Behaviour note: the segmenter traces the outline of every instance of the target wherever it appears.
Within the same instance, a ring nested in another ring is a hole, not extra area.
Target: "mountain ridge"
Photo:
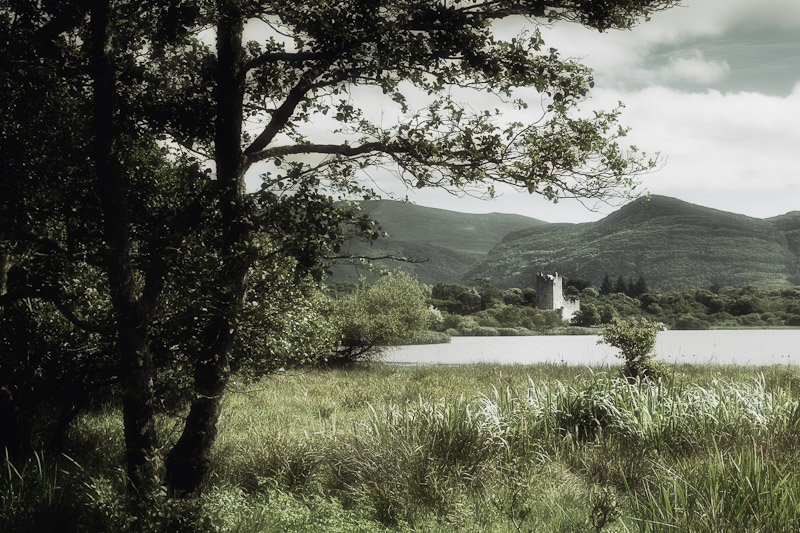
[[[420,263],[376,261],[375,270],[387,268],[404,270],[416,275],[422,283],[435,283],[439,281],[458,281],[468,268],[485,257],[487,252],[493,247],[508,233],[522,228],[548,225],[547,222],[520,215],[499,213],[473,214],[428,207],[390,200],[373,200],[360,203],[362,211],[378,222],[389,237],[380,239],[371,245],[359,240],[348,240],[341,253],[359,256],[393,256],[425,261]],[[378,274],[361,268],[341,264],[333,267],[329,283],[358,281],[361,275],[374,279]]]
[[[522,216],[496,213],[478,215],[389,201],[366,202],[361,205],[391,236],[370,247],[363,243],[348,243],[345,251],[359,255],[397,255],[428,259],[426,263],[390,265],[415,273],[423,284],[440,281],[465,283],[475,277],[487,278],[502,288],[532,286],[537,271],[557,271],[565,276],[587,278],[598,286],[604,275],[643,276],[651,287],[665,289],[703,288],[711,285],[777,287],[800,284],[800,210],[764,220],[702,206],[665,196],[653,195],[632,201],[599,221],[579,223],[550,223]],[[342,279],[340,267],[330,281],[354,281],[353,272]]]
[[[651,286],[664,289],[698,288],[713,285],[779,287],[798,283],[798,255],[790,244],[796,241],[800,252],[800,217],[778,218],[782,226],[770,221],[705,207],[669,197],[655,196],[637,199],[597,222],[567,225],[552,234],[533,231],[521,231],[511,238],[507,237],[487,254],[487,259],[469,268],[464,277],[486,277],[500,286],[523,286],[536,270],[557,270],[567,276],[586,278],[598,284],[604,275],[644,276]]]

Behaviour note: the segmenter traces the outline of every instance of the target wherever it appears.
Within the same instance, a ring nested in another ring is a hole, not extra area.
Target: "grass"
[[[484,531],[489,532],[654,531],[791,531],[800,529],[800,370],[790,367],[671,366],[668,378],[660,383],[632,382],[618,378],[618,368],[579,368],[553,364],[528,366],[397,367],[381,365],[277,375],[251,386],[238,385],[227,397],[209,490],[199,499],[174,502],[155,493],[147,503],[147,511],[134,516],[122,496],[124,481],[118,469],[121,449],[119,413],[110,408],[82,416],[71,429],[69,457],[40,454],[24,465],[6,459],[0,501],[0,530],[45,531],[57,522],[61,531],[367,531]],[[160,422],[167,435],[176,421],[166,417]]]

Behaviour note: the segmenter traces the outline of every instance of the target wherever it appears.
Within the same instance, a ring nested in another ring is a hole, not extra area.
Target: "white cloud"
[[[694,40],[709,40],[729,36],[733,32],[752,32],[800,29],[800,0],[690,0],[677,7],[654,14],[650,21],[644,21],[630,30],[613,30],[602,34],[576,24],[559,23],[542,30],[547,45],[556,47],[566,56],[577,58],[594,69],[598,85],[618,87],[639,87],[670,81],[663,76],[672,75],[675,82],[712,83],[721,79],[729,70],[724,61],[709,61],[702,57],[680,57],[666,67],[649,65],[647,60],[654,52],[677,47]],[[504,36],[525,27],[521,21],[498,26]]]
[[[660,81],[669,84],[675,82],[685,82],[705,85],[717,82],[725,78],[730,73],[730,66],[724,61],[706,60],[699,50],[693,49],[680,56],[671,57],[668,64],[658,69],[657,73]]]
[[[619,99],[627,103],[621,121],[633,129],[625,140],[650,153],[660,151],[666,162],[662,169],[643,178],[644,187],[652,193],[676,197],[693,203],[762,218],[769,217],[800,209],[800,161],[797,156],[797,148],[800,144],[800,82],[789,96],[781,97],[752,93],[724,93],[717,91],[691,93],[660,87],[624,92],[607,88],[597,90],[585,107],[610,109]],[[598,212],[590,212],[575,202],[564,202],[554,205],[523,193],[516,193],[500,188],[504,195],[491,202],[449,197],[440,191],[426,190],[409,192],[411,200],[427,205],[468,212],[514,212],[553,222],[597,220],[619,206],[601,206]]]
[[[647,151],[659,151],[667,158],[665,167],[645,180],[645,185],[651,192],[681,197],[694,202],[694,194],[713,199],[717,190],[726,203],[717,207],[754,216],[770,216],[800,208],[800,177],[798,173],[797,147],[800,143],[800,83],[792,93],[784,98],[756,93],[723,93],[716,91],[689,93],[658,87],[623,94],[612,90],[601,90],[596,93],[593,105],[608,107],[619,99],[627,103],[622,121],[633,128],[628,141]]]
[[[736,35],[800,28],[800,0],[689,0],[680,6],[658,14],[630,31],[613,31],[602,34],[577,25],[559,24],[542,30],[546,45],[558,48],[564,56],[575,57],[594,69],[597,86],[586,108],[611,109],[621,100],[627,104],[621,122],[633,128],[627,141],[650,153],[660,151],[666,159],[665,167],[644,179],[644,186],[653,193],[673,196],[695,203],[759,217],[773,216],[800,208],[800,161],[796,155],[800,140],[800,84],[787,96],[772,96],[750,92],[728,92],[705,90],[704,86],[721,81],[732,72],[726,61],[706,58],[699,50],[685,48],[688,42],[706,39],[729,39],[735,44]],[[560,204],[553,210],[535,198],[509,193],[484,209],[463,200],[433,204],[433,197],[422,200],[428,205],[478,211],[512,211],[552,221],[597,219],[600,215]],[[504,37],[523,28],[522,21],[509,21],[497,27]],[[684,92],[663,85],[697,85],[700,92]],[[659,61],[653,61],[652,54],[660,53]]]

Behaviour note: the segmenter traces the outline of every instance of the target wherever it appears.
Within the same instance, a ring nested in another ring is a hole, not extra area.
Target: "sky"
[[[556,47],[564,57],[574,58],[593,69],[595,86],[589,98],[581,104],[582,111],[613,109],[619,101],[625,104],[620,123],[632,129],[625,141],[650,154],[660,153],[661,163],[657,170],[642,177],[641,193],[659,194],[718,209],[764,219],[800,209],[800,0],[686,0],[679,6],[654,15],[631,30],[600,33],[575,24],[562,23],[540,28],[547,48]],[[597,220],[619,208],[622,202],[590,204],[564,200],[554,204],[538,196],[499,187],[496,198],[489,200],[466,196],[458,197],[433,188],[408,189],[397,184],[397,180],[373,174],[385,197],[406,198],[420,205],[473,213],[516,213],[550,222],[583,222]],[[354,88],[350,97],[377,121],[390,120],[392,111],[378,93]],[[522,31],[535,29],[531,22],[517,17],[494,25],[498,37],[509,39]],[[317,123],[316,141],[334,141],[332,120],[326,133],[324,123]],[[246,38],[258,38],[264,29],[255,24],[246,31]],[[469,105],[497,107],[497,102],[482,102],[478,99]],[[537,96],[533,93],[532,109],[538,106]],[[256,131],[264,125],[254,124]]]
[[[649,153],[661,153],[662,164],[658,170],[642,177],[643,191],[670,196],[701,205],[760,218],[764,218],[800,209],[800,0],[690,0],[675,8],[657,14],[632,30],[601,33],[568,23],[541,29],[546,45],[559,49],[563,56],[574,57],[594,70],[595,88],[583,106],[592,109],[612,109],[620,100],[626,105],[620,122],[632,129],[626,141]],[[421,205],[475,213],[496,212],[516,213],[551,222],[583,222],[599,219],[620,207],[618,203],[585,206],[572,200],[554,204],[527,194],[504,189],[496,200],[456,197],[431,189],[401,191],[393,191]],[[502,36],[512,35],[530,24],[518,19],[499,24],[495,30]]]

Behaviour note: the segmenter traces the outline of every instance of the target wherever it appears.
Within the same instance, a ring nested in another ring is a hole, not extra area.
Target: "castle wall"
[[[580,310],[580,299],[570,297],[564,300],[563,305],[561,309],[561,313],[562,319],[566,321],[570,321],[573,316]]]
[[[563,320],[569,321],[580,308],[580,303],[579,299],[570,297],[565,299],[563,295],[563,281],[561,277],[558,273],[550,274],[538,273],[535,280],[536,298],[536,308],[544,310],[559,310]]]

